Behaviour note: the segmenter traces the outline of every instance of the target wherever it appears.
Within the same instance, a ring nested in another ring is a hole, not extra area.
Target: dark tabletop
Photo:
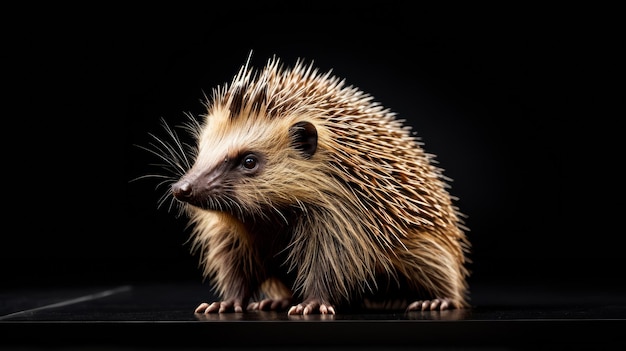
[[[290,347],[325,348],[355,346],[378,349],[418,346],[437,348],[462,347],[480,348],[501,347],[525,349],[549,348],[564,346],[568,348],[611,348],[626,345],[623,338],[626,325],[626,295],[623,291],[607,289],[586,290],[538,285],[479,284],[472,287],[472,308],[437,312],[339,312],[335,315],[287,316],[286,312],[265,311],[206,315],[192,313],[199,302],[212,300],[209,285],[193,282],[143,283],[135,285],[33,288],[8,289],[0,294],[0,324],[1,344],[18,348],[60,346],[87,347],[180,348],[230,347],[255,348],[286,346]]]

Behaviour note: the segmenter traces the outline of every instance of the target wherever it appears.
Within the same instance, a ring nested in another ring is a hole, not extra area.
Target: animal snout
[[[183,201],[187,201],[192,197],[193,193],[193,189],[191,185],[188,181],[184,180],[180,180],[172,185],[171,190],[172,188],[172,193],[176,199]]]

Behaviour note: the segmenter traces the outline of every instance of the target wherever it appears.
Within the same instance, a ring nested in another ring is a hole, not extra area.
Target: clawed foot
[[[214,302],[210,304],[205,302],[200,304],[194,311],[196,313],[206,313],[204,314],[212,313],[239,312],[243,312],[242,303],[242,299],[231,299],[224,301],[218,302]]]
[[[422,300],[416,301],[412,303],[407,307],[406,311],[441,311],[446,310],[450,308],[453,308],[451,299],[443,298],[445,299]]]
[[[258,310],[265,310],[263,311],[271,310],[273,311],[286,309],[289,304],[293,301],[289,298],[285,298],[283,299],[266,299],[256,302],[251,303],[247,306],[247,310],[251,311]]]
[[[307,300],[297,305],[291,307],[288,312],[288,315],[307,315],[316,313],[323,314],[335,314],[335,310],[333,306],[329,304],[323,303],[315,299]]]

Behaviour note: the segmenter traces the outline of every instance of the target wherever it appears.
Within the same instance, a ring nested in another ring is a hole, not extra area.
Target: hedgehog
[[[230,82],[213,88],[210,98],[205,94],[202,103],[207,112],[196,117],[189,113],[183,127],[190,142],[184,143],[174,129],[165,125],[171,141],[158,138],[150,150],[162,159],[161,167],[169,172],[161,183],[167,189],[160,199],[161,204],[167,201],[187,218],[191,233],[188,242],[192,254],[198,256],[203,279],[210,281],[216,301],[201,302],[194,312],[206,314],[266,310],[284,310],[289,315],[330,314],[359,308],[414,311],[437,311],[469,308],[468,268],[470,247],[463,215],[455,204],[457,198],[450,195],[451,181],[439,166],[435,155],[425,152],[422,140],[406,121],[378,102],[370,95],[335,75],[332,70],[324,72],[299,57],[291,67],[273,55],[261,69],[250,68],[250,56]]]

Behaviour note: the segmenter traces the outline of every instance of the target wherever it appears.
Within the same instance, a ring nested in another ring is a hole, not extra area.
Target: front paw
[[[288,311],[288,315],[307,315],[316,313],[323,314],[336,314],[334,306],[330,304],[322,302],[318,299],[308,299],[297,305],[292,306]]]
[[[243,312],[243,304],[242,299],[228,299],[228,300],[216,302],[209,303],[203,302],[195,309],[194,313],[202,313],[207,314],[212,313]]]
[[[443,298],[445,299],[422,300],[416,301],[412,303],[407,307],[406,311],[440,311],[447,310],[454,307],[452,303],[451,299]]]
[[[266,299],[256,302],[251,303],[247,306],[247,310],[251,311],[258,310],[270,310],[274,311],[279,310],[283,310],[287,308],[293,299],[289,298],[283,298],[281,299]]]

